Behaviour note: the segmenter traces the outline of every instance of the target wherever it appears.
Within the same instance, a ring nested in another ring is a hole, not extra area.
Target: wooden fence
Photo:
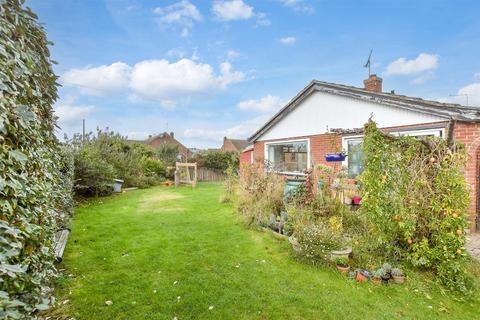
[[[226,177],[226,176],[222,171],[205,168],[198,168],[197,171],[197,180],[200,181],[224,181]]]

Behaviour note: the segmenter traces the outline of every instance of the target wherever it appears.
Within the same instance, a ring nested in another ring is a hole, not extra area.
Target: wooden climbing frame
[[[175,179],[175,186],[177,186],[181,184],[189,184],[193,186],[191,187],[196,187],[197,179],[197,163],[188,163],[176,162]]]

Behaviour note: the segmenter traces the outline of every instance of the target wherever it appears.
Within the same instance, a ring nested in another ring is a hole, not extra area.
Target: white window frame
[[[387,133],[397,136],[427,136],[432,135],[438,137],[445,138],[445,128],[431,128],[427,129],[407,130],[392,131]],[[350,136],[346,136],[342,137],[342,150],[347,151],[348,149],[348,141],[351,140],[363,141],[364,135],[354,135]],[[348,155],[347,158],[342,162],[342,166],[348,167]]]
[[[268,146],[273,145],[279,145],[287,143],[298,142],[307,142],[307,169],[310,169],[311,165],[311,157],[310,142],[310,138],[304,138],[302,139],[281,140],[279,141],[265,142],[264,145],[264,159],[268,161],[270,161],[268,158]],[[305,175],[307,174],[296,172],[279,171],[278,174],[289,175]]]

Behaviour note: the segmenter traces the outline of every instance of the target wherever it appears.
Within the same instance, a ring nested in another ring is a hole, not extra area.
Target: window
[[[348,176],[351,178],[355,178],[364,171],[363,162],[363,152],[362,148],[363,136],[354,136],[350,137],[343,137],[343,149],[346,150],[348,155],[346,160],[344,161],[343,165],[347,166],[348,170]],[[400,136],[410,136],[414,137],[418,139],[425,139],[428,137],[444,137],[444,128],[439,128],[437,129],[430,129],[416,130],[396,132],[390,132],[390,134]]]
[[[291,141],[278,143],[266,144],[266,158],[271,165],[273,170],[280,172],[291,173],[303,173],[304,170],[308,168],[308,143],[307,139],[302,141]]]
[[[354,178],[363,172],[364,169],[363,164],[363,147],[362,149],[363,138],[357,138],[355,139],[348,139],[346,142],[346,149],[348,155],[347,158],[348,175],[350,178]]]

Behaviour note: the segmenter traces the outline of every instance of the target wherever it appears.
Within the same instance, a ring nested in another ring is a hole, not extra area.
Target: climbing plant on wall
[[[363,145],[365,157],[365,170],[361,178],[364,190],[364,198],[362,202],[362,210],[368,218],[376,243],[371,243],[371,247],[382,248],[382,253],[391,259],[402,260],[420,269],[431,269],[437,273],[439,281],[450,288],[459,291],[468,291],[469,282],[466,268],[467,254],[464,249],[467,210],[469,202],[468,189],[462,170],[465,166],[466,154],[460,146],[449,147],[445,140],[433,137],[421,140],[411,137],[394,137],[381,132],[371,120],[365,127],[365,137]]]
[[[30,9],[24,7],[24,0],[0,0],[0,201],[0,303],[0,318],[25,318],[34,317],[36,311],[47,308],[51,302],[49,285],[54,274],[52,244],[57,224],[62,223],[72,207],[70,189],[72,184],[65,180],[71,175],[71,161],[61,150],[54,133],[56,122],[52,107],[57,97],[56,77],[53,72],[45,33],[36,16]]]

